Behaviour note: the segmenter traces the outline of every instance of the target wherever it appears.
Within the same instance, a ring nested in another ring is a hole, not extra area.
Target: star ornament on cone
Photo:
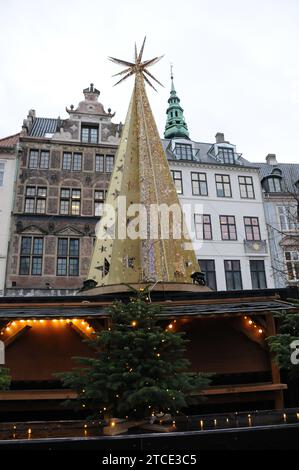
[[[113,56],[108,58],[113,62],[126,67],[126,69],[112,76],[114,77],[117,76],[126,75],[113,85],[115,86],[122,82],[132,75],[141,75],[145,81],[147,83],[156,91],[157,91],[153,84],[151,83],[150,79],[154,80],[155,82],[164,87],[162,83],[157,80],[147,69],[149,67],[157,63],[164,56],[158,56],[150,60],[142,61],[142,59],[146,38],[145,36],[141,49],[138,55],[137,48],[135,43],[135,62],[130,62],[114,58]]]

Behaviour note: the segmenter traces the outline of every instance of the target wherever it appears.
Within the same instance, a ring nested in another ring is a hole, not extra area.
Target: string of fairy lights
[[[68,326],[72,326],[77,328],[81,331],[87,335],[96,333],[94,329],[87,320],[83,319],[74,318],[70,319],[59,318],[47,319],[41,319],[31,318],[29,319],[22,319],[9,321],[0,331],[1,336],[9,337],[14,335],[27,326],[31,327],[46,327],[51,325],[59,327]]]
[[[219,429],[239,427],[251,427],[255,425],[261,425],[260,420],[259,412],[249,414],[236,412],[229,414],[229,417],[224,415],[215,417],[203,417],[196,423],[194,423],[194,430],[196,430],[196,425],[202,431],[214,429]],[[112,419],[107,422],[106,420],[97,422],[94,421],[87,423],[82,422],[80,427],[76,428],[79,433],[85,437],[92,435],[98,435],[98,426],[102,427],[108,424],[109,427],[114,428],[125,425],[122,420]],[[35,429],[33,422],[31,427],[25,429],[22,423],[17,423],[12,425],[7,430],[12,438],[15,439],[27,437],[27,439],[38,438],[41,431],[39,428]],[[294,411],[296,412],[282,413],[277,412],[276,419],[280,419],[283,424],[299,422],[299,411]],[[63,431],[63,427],[59,422],[54,426],[43,426],[42,432],[47,432],[52,430],[56,432]],[[170,420],[169,424],[160,419],[158,424],[162,426],[170,426],[175,430],[180,423],[174,419]]]

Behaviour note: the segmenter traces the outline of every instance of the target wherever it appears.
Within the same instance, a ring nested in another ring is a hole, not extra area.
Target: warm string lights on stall
[[[76,319],[77,318],[71,319],[56,318],[52,319],[39,319],[33,318],[35,319],[26,319],[14,320],[7,323],[0,331],[0,335],[5,335],[9,336],[11,334],[15,334],[19,330],[27,326],[33,327],[39,325],[44,326],[48,326],[51,324],[58,326],[72,325],[79,328],[79,329],[88,334],[95,333],[95,331],[86,320]]]
[[[257,334],[262,335],[264,332],[264,330],[256,323],[249,317],[247,316],[245,316],[243,317],[246,322],[246,324],[247,326],[256,330]]]

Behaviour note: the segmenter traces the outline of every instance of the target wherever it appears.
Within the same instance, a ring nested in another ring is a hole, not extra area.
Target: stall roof
[[[216,304],[207,303],[193,304],[178,304],[174,303],[170,306],[168,302],[163,305],[163,309],[160,316],[168,318],[175,317],[193,317],[215,315],[226,316],[248,314],[253,315],[269,313],[277,311],[294,309],[295,307],[290,303],[277,300],[271,300],[267,301],[245,302],[216,303]],[[109,316],[107,306],[93,306],[70,306],[36,307],[29,304],[26,308],[22,307],[16,308],[4,307],[0,308],[0,319],[5,320],[21,318],[55,318],[59,317],[68,318],[105,318]]]

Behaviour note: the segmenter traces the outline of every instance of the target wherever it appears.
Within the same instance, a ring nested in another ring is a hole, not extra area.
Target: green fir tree
[[[8,390],[10,386],[11,382],[11,378],[9,373],[9,369],[2,367],[0,367],[0,391]]]
[[[145,418],[158,413],[169,413],[173,415],[189,405],[191,400],[190,393],[208,387],[210,380],[208,374],[188,372],[189,361],[184,358],[187,341],[184,337],[184,333],[172,332],[161,325],[161,316],[162,308],[148,301],[147,290],[137,292],[136,297],[132,298],[129,303],[115,302],[110,309],[111,325],[109,329],[95,334],[95,338],[90,342],[90,346],[95,350],[96,354],[94,358],[78,357],[74,358],[80,367],[76,368],[71,372],[59,374],[64,386],[76,390],[78,394],[77,405],[93,410],[93,417],[101,417],[103,413],[112,417],[127,418]]]

